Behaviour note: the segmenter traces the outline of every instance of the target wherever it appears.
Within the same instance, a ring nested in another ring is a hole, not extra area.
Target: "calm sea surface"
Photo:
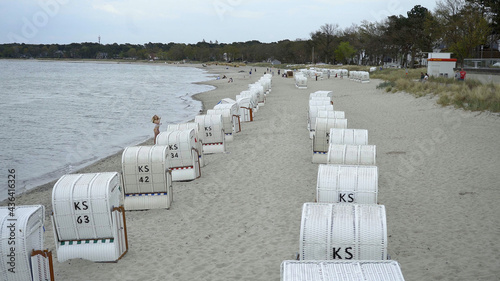
[[[154,127],[150,118],[155,114],[162,117],[161,132],[168,124],[186,122],[192,119],[202,108],[201,102],[193,100],[190,96],[214,88],[206,85],[198,85],[192,83],[213,79],[210,75],[199,69],[187,67],[179,67],[157,63],[145,64],[132,64],[77,62],[35,61],[0,60],[0,182],[0,200],[7,198],[7,183],[8,169],[15,169],[17,194],[57,178],[119,151],[128,146],[135,145],[152,137]]]

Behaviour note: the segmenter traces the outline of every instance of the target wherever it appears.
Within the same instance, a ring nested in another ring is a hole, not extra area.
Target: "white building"
[[[457,59],[451,58],[451,53],[429,53],[427,61],[428,61],[427,70],[428,75],[436,77],[443,77],[454,78],[454,69],[456,66]]]

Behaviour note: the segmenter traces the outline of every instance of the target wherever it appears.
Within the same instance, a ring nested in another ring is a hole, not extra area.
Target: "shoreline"
[[[26,194],[33,193],[39,193],[47,190],[52,188],[59,178],[52,180],[46,181],[42,178],[49,178],[51,173],[53,173],[56,171],[51,171],[37,179],[33,179],[33,181],[44,182],[28,189],[25,187],[23,188],[24,192],[16,193],[16,199]],[[121,156],[124,150],[123,148],[117,152],[107,155],[102,158],[97,159],[86,164],[82,167],[68,173],[68,174],[72,174],[87,173],[91,170],[94,165],[99,166],[99,163],[106,162],[115,157]],[[153,145],[153,137],[146,140],[130,145],[131,146]],[[204,92],[200,92],[192,95],[190,97],[195,100],[202,102],[202,109],[198,113],[198,115],[204,112],[205,103],[204,105],[202,100],[195,97],[198,95],[204,93]],[[190,65],[183,65],[183,67],[190,67],[197,68],[204,71],[208,74],[213,74],[208,71],[199,64],[194,64]],[[211,85],[207,83],[212,80],[205,80],[207,81],[194,82],[191,84],[196,84]],[[8,204],[7,198],[0,201],[0,206]],[[90,60],[81,63],[94,63],[99,61]],[[57,61],[57,59],[50,59],[46,61]],[[206,91],[205,91],[206,92],[212,91],[216,89],[216,88]],[[5,59],[8,60],[19,60],[17,59]],[[115,172],[113,171],[102,171],[105,172]],[[194,120],[194,118],[189,121],[190,122]],[[119,173],[121,170],[121,164],[120,167]]]
[[[258,109],[253,122],[242,123],[242,131],[236,134],[233,142],[227,143],[227,153],[207,155],[201,178],[188,182],[174,182],[174,199],[170,210],[126,211],[129,251],[118,263],[98,263],[77,259],[60,263],[54,254],[54,271],[58,280],[279,280],[281,261],[293,259],[299,248],[299,236],[302,204],[314,201],[318,165],[311,163],[311,145],[306,124],[309,93],[319,90],[332,90],[335,110],[345,111],[349,128],[368,129],[370,144],[377,145],[377,165],[379,169],[378,203],[387,207],[388,252],[392,259],[400,263],[405,280],[457,280],[462,279],[491,280],[500,274],[497,262],[500,257],[500,246],[495,243],[500,225],[500,208],[498,204],[500,175],[497,170],[500,159],[500,117],[438,106],[432,97],[417,98],[402,92],[391,94],[376,89],[378,80],[363,84],[343,79],[308,80],[308,90],[295,89],[294,80],[274,75],[272,90],[265,105]],[[263,74],[266,68],[258,68],[255,77],[234,68],[214,67],[209,69],[220,74],[230,74],[235,83],[227,83],[227,79],[208,81],[217,89],[197,94],[196,98],[201,99],[205,112],[222,98],[232,98]],[[121,169],[121,157],[115,155],[100,161],[82,173]],[[18,203],[43,204],[51,210],[50,190],[45,189],[32,196],[22,196]],[[53,232],[47,210],[44,246],[55,252]],[[474,250],[465,255],[458,245],[466,245]]]

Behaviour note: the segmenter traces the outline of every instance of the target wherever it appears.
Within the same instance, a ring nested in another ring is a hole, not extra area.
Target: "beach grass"
[[[399,91],[403,91],[412,94],[417,97],[429,95],[434,95],[438,97],[437,103],[443,106],[447,106],[451,105],[455,107],[473,111],[483,111],[500,112],[500,85],[491,83],[484,84],[477,80],[471,79],[467,79],[464,81],[457,81],[452,78],[437,77],[429,77],[429,80],[425,82],[420,81],[420,73],[426,71],[425,67],[418,69],[385,69],[371,74],[371,78],[381,79],[385,81],[381,83],[376,87],[392,93]]]

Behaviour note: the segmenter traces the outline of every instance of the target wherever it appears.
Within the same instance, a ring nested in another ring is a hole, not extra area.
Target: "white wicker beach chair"
[[[179,131],[193,129],[195,130],[195,138],[196,148],[198,152],[200,166],[203,167],[206,165],[206,160],[204,156],[203,149],[203,142],[201,136],[202,136],[201,129],[199,123],[193,122],[189,122],[187,123],[173,124],[169,124],[166,131]]]
[[[342,128],[344,129],[336,128],[331,128],[330,133],[329,144],[336,144],[359,145],[368,145],[368,130],[362,129],[350,129]]]
[[[51,251],[44,250],[44,227],[45,209],[43,205],[23,206],[17,206],[13,205],[9,206],[0,207],[0,251],[1,255],[0,260],[0,280],[15,281],[23,281],[54,280],[54,276]]]
[[[307,89],[307,77],[302,73],[297,73],[295,76],[295,86],[299,89]]]
[[[226,109],[230,109],[231,114],[232,116],[232,120],[233,132],[236,133],[241,132],[241,124],[239,112],[239,106],[237,102],[231,103],[226,103],[228,102],[224,103],[220,103],[215,106],[214,105],[214,110]]]
[[[226,150],[225,138],[223,118],[221,114],[215,115],[199,115],[195,117],[195,122],[199,124],[201,128],[202,134],[203,148],[203,152],[207,154],[218,153],[224,153]]]
[[[316,202],[323,203],[347,203],[370,204],[377,204],[378,186],[378,166],[340,165],[331,165],[320,164],[318,170],[316,193]]]
[[[318,203],[305,203],[303,206],[300,233],[300,260],[387,260],[387,229],[385,209],[384,205],[366,204],[340,204]]]
[[[330,144],[329,147],[327,157],[327,164],[335,164],[358,165],[376,165],[376,145],[354,145]]]
[[[213,109],[207,110],[207,114],[205,115],[221,115],[222,119],[223,127],[225,135],[225,141],[229,142],[234,140],[234,134],[236,131],[234,127],[233,121],[233,117],[230,109],[226,108],[227,109]]]
[[[168,146],[167,160],[168,166],[172,172],[172,181],[180,181],[193,180],[199,178],[201,175],[201,170],[199,160],[199,153],[197,147],[196,138],[194,129],[188,129],[186,130],[161,132],[156,139],[156,144],[162,146]]]
[[[259,107],[259,99],[257,91],[253,90],[254,91],[246,90],[245,91],[241,91],[236,97],[237,101],[239,98],[246,97],[247,97],[251,99],[251,104],[253,107],[253,111],[256,112],[258,111]]]
[[[265,74],[265,75],[260,78],[259,77],[258,83],[260,83],[263,87],[264,91],[266,95],[270,93],[271,92],[272,80],[272,75],[270,74]]]
[[[259,106],[264,106],[266,101],[266,97],[264,87],[258,82],[251,84],[248,85],[248,90],[256,92],[258,98],[258,102]]]
[[[347,119],[341,119],[321,117],[316,117],[315,127],[312,144],[312,163],[327,163],[327,155],[329,147],[330,129],[333,128],[347,128]]]
[[[321,111],[334,111],[334,109],[333,105],[329,104],[324,104],[326,103],[322,102],[321,101],[322,105],[309,105],[308,118],[308,122],[307,127],[310,132],[310,139],[312,139],[314,134],[316,119],[318,116],[318,112]]]
[[[251,97],[243,97],[239,95],[237,95],[237,100],[240,107],[239,109],[240,121],[243,122],[252,122],[254,117],[254,110],[255,106],[256,105],[252,104],[252,100]]]
[[[127,147],[122,154],[122,175],[125,195],[124,204],[126,210],[139,210],[165,208],[169,209],[173,200],[172,181],[172,177],[167,157],[169,152],[168,146],[154,145],[156,146],[143,146]]]
[[[114,172],[106,173],[70,174],[61,177],[53,187],[52,200],[53,209],[52,218],[58,261],[63,262],[70,259],[80,258],[98,262],[110,262],[119,260],[128,250],[127,231],[125,217],[125,210],[122,203],[123,196],[119,174]]]

